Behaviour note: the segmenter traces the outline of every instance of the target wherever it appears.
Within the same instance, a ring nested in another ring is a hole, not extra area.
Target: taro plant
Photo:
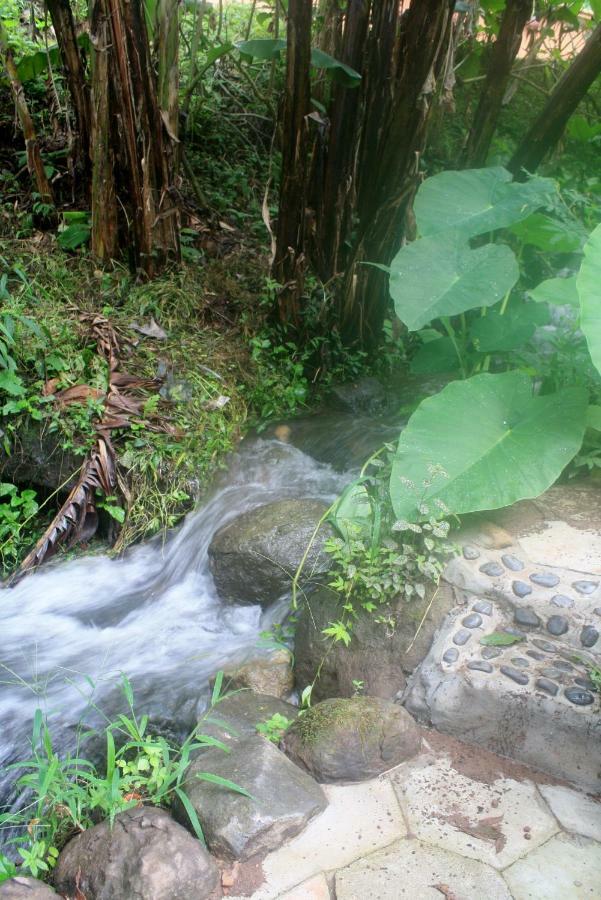
[[[519,287],[520,266],[510,243],[541,245],[572,253],[580,244],[580,237],[538,210],[558,205],[554,183],[537,177],[517,184],[503,168],[440,173],[422,184],[414,204],[419,238],[399,250],[390,267],[390,291],[397,315],[410,331],[418,332],[424,341],[414,360],[414,372],[458,370],[464,378],[447,385],[440,393],[421,402],[400,437],[390,475],[390,499],[396,516],[413,523],[424,519],[423,506],[439,500],[454,514],[502,507],[524,498],[535,497],[552,485],[581,447],[587,423],[589,395],[584,377],[551,392],[534,377],[538,369],[513,353],[531,342],[537,326],[549,322],[549,303],[574,303],[577,292],[581,311],[580,323],[596,368],[601,367],[601,314],[597,313],[601,280],[601,227],[594,231],[584,249],[584,261],[578,279],[548,279],[529,293]],[[424,493],[422,486],[433,461],[447,473],[444,482],[431,483]]]

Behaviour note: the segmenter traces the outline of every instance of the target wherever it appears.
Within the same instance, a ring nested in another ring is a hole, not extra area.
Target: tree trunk
[[[362,104],[362,93],[359,87],[350,89],[338,84],[333,92],[331,104],[332,110],[327,139],[322,150],[320,137],[316,149],[316,160],[312,175],[315,219],[315,237],[311,254],[321,279],[326,283],[344,267],[344,244],[349,239],[352,222],[351,215],[355,197],[355,173],[359,126],[359,116]],[[369,21],[370,0],[349,0],[340,55],[340,60],[357,71],[362,71],[364,60]]]
[[[75,158],[76,166],[87,184],[89,176],[91,161],[90,153],[92,128],[91,99],[82,56],[78,43],[73,17],[69,0],[46,0],[60,52],[73,107],[77,137],[75,145]]]
[[[508,169],[520,178],[525,172],[531,173],[535,171],[548,153],[554,148],[561,137],[569,119],[601,71],[601,23],[592,32],[583,48],[563,74],[548,99],[544,107],[519,145],[509,163]]]
[[[106,263],[117,256],[119,244],[118,239],[118,214],[115,181],[115,162],[113,149],[116,139],[112,132],[111,108],[115,105],[110,98],[112,81],[110,74],[112,63],[111,41],[107,0],[97,0],[92,4],[90,24],[92,47],[92,144],[92,172],[91,205],[92,214],[91,247],[92,254],[100,263]]]
[[[45,172],[34,125],[30,114],[23,87],[20,81],[6,30],[4,26],[0,20],[0,59],[6,71],[14,98],[17,114],[22,130],[25,143],[28,170],[33,180],[41,202],[50,206],[54,206],[53,192]]]
[[[358,341],[367,346],[377,345],[389,303],[388,276],[380,270],[363,263],[377,263],[389,265],[402,243],[406,232],[406,218],[419,182],[419,159],[424,150],[437,78],[444,62],[449,38],[454,4],[453,0],[415,0],[401,18],[398,41],[395,34],[376,33],[375,57],[382,59],[380,48],[393,44],[396,70],[388,76],[391,95],[385,119],[372,111],[373,127],[378,138],[374,143],[374,134],[366,121],[365,144],[362,154],[363,178],[358,209],[359,223],[352,262],[347,271],[341,299],[340,317],[346,342]],[[396,3],[392,3],[385,11],[391,24]],[[372,84],[371,96],[377,92]]]
[[[282,285],[278,300],[280,321],[287,326],[297,325],[299,318],[299,301],[303,290],[305,263],[305,215],[307,176],[307,115],[310,109],[310,68],[312,0],[288,0],[286,89],[283,117],[281,189],[276,237],[276,251],[273,269],[274,276]]]
[[[520,47],[523,31],[532,11],[532,0],[508,0],[502,16],[499,31],[490,56],[486,76],[465,148],[463,162],[466,167],[479,167],[485,165],[513,65]]]
[[[100,118],[95,127],[104,142],[98,163],[104,175],[101,184],[94,173],[94,180],[99,192],[92,196],[93,226],[103,221],[104,212],[97,207],[114,190],[126,217],[133,268],[144,272],[151,277],[171,259],[179,259],[179,229],[178,212],[173,197],[166,131],[159,106],[156,77],[152,65],[142,0],[94,0],[93,18],[107,21],[109,42],[100,52],[96,49],[95,90],[94,107]],[[92,246],[104,246],[101,236],[97,241],[93,235]],[[112,187],[110,174],[111,154],[113,158]],[[100,53],[104,53],[106,60],[99,60]]]
[[[157,9],[158,71],[158,96],[161,113],[168,135],[173,142],[177,144],[178,136],[178,100],[179,78],[178,60],[179,44],[179,0],[159,0]]]

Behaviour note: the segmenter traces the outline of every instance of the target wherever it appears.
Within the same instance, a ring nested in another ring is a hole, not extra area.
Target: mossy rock
[[[307,710],[288,728],[281,741],[281,748],[298,765],[304,768],[322,783],[355,782],[372,778],[417,754],[421,746],[420,732],[412,717],[400,705],[378,698],[357,697],[326,700]]]

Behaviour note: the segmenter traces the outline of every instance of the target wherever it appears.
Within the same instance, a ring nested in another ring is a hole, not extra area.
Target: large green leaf
[[[584,388],[569,388],[555,395],[533,396],[530,378],[519,372],[513,371],[501,374],[481,374],[464,381],[451,382],[438,394],[422,402],[401,434],[391,474],[390,491],[394,511],[399,519],[415,520],[420,517],[420,504],[425,503],[435,512],[437,501],[456,514],[503,507],[522,499],[535,497],[552,485],[582,444],[588,397]]]
[[[586,338],[591,358],[597,370],[601,373],[601,223],[591,234],[584,248],[584,258],[577,279],[577,286],[580,303],[580,326]]]
[[[457,229],[467,238],[504,228],[527,217],[535,210],[548,203],[556,190],[554,182],[549,179],[534,177],[524,183],[512,182],[510,173],[502,167],[442,172],[424,181],[417,193],[414,205],[419,234],[423,236],[433,235],[451,229]]]
[[[548,279],[542,282],[535,288],[527,292],[530,298],[537,303],[546,303],[554,305],[567,305],[576,307],[580,304],[576,282],[578,277],[574,275],[566,278],[558,277]]]
[[[411,361],[410,370],[412,374],[432,374],[456,371],[459,367],[460,363],[455,344],[452,339],[441,335],[439,338],[425,343],[420,347]]]
[[[515,284],[519,275],[518,265],[511,249],[503,244],[489,244],[473,250],[457,233],[450,232],[443,235],[421,238],[401,248],[390,265],[390,291],[397,315],[412,332],[437,318],[456,315],[474,307],[491,306],[502,298]]]
[[[485,353],[511,351],[523,346],[533,335],[537,326],[548,324],[549,320],[548,310],[546,306],[532,303],[521,303],[502,314],[496,310],[492,310],[484,317],[480,317],[473,322],[470,329],[470,336],[477,350]]]

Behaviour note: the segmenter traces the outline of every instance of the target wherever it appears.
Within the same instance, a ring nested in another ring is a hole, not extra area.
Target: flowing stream
[[[187,516],[182,525],[164,542],[155,540],[137,546],[120,559],[92,555],[72,561],[54,563],[9,589],[0,590],[0,797],[10,805],[14,773],[4,771],[5,764],[27,757],[35,708],[46,711],[56,748],[63,751],[74,744],[78,722],[101,722],[96,707],[109,717],[125,708],[119,684],[120,673],[126,673],[133,686],[137,709],[181,729],[189,727],[206,702],[209,675],[254,654],[261,645],[260,633],[285,617],[290,603],[286,596],[265,612],[258,606],[230,606],[219,601],[208,566],[207,549],[216,530],[246,510],[283,497],[311,497],[331,501],[344,487],[354,466],[391,434],[389,427],[340,414],[291,426],[303,449],[272,439],[252,439],[243,443],[208,500]],[[328,457],[337,468],[310,455],[312,449],[322,460]]]

